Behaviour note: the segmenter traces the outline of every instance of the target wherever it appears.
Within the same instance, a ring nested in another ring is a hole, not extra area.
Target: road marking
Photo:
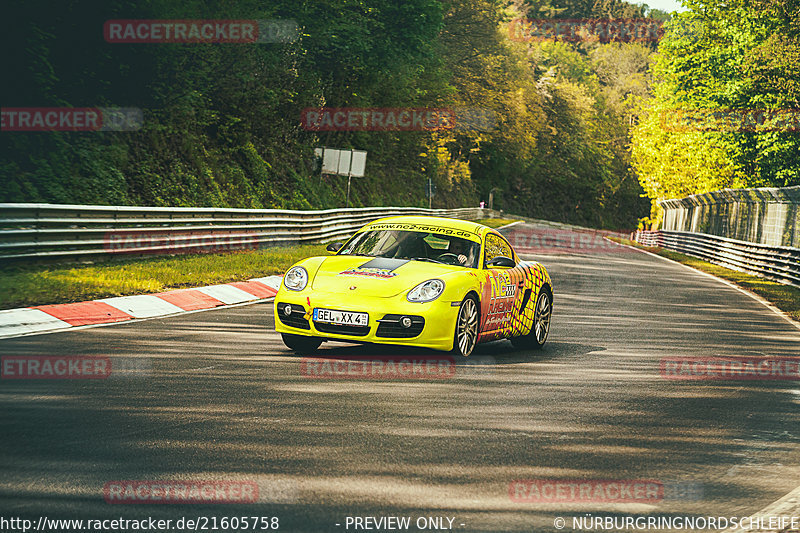
[[[70,304],[60,304],[4,310],[0,311],[0,339],[4,339],[113,325],[122,322],[129,323],[156,318],[163,318],[192,313],[271,301],[274,297],[273,285],[280,286],[281,276],[269,276],[256,280],[188,289],[184,289],[152,294],[116,297]],[[251,293],[242,289],[251,289]]]
[[[174,314],[183,312],[183,309],[156,296],[149,295],[138,295],[107,298],[98,300],[111,306],[135,318],[148,318]]]
[[[216,299],[221,301],[226,304],[235,304],[258,299],[258,297],[232,285],[222,284],[196,288],[201,292]]]
[[[800,513],[800,487],[798,487],[780,499],[769,505],[760,511],[750,516],[748,522],[751,523],[761,517],[767,522],[770,517],[777,517],[781,516],[790,517],[797,517]],[[740,527],[738,528],[731,528],[725,533],[748,533],[760,530]]]
[[[121,325],[168,318],[178,317],[191,314],[241,307],[262,303],[268,303],[274,301],[274,297],[240,303],[222,306],[214,308],[185,311],[171,315],[160,316],[148,318],[133,319],[122,322],[113,322],[75,326],[67,328],[55,330],[0,336],[0,340],[38,335],[43,335],[55,333],[73,332],[73,331],[103,327]]]
[[[197,371],[209,370],[217,367],[221,365],[213,365],[211,366],[206,367],[202,368],[190,369],[187,370],[188,372]]]
[[[740,287],[729,281],[671,259],[653,253],[633,246],[617,243],[619,245],[628,247],[645,254],[679,265],[692,271],[718,281],[746,295],[765,306],[774,313],[799,330],[800,330],[800,324],[767,300],[756,294]]]
[[[47,331],[56,331],[69,329],[71,325],[41,310],[32,308],[22,308],[20,309],[15,309],[0,311],[0,330],[4,336],[15,336],[42,332]]]
[[[520,220],[502,226],[494,229],[496,229],[499,233],[499,230],[508,228],[525,222],[524,220]]]

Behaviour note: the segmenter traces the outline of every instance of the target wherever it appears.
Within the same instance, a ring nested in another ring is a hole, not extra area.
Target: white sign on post
[[[339,150],[338,170],[338,174],[343,175],[351,175],[350,172],[351,163],[352,155],[352,151],[348,150]]]
[[[364,177],[365,173],[366,160],[367,152],[360,150],[342,150],[327,148],[315,148],[314,152],[316,157],[322,159],[322,174],[336,174],[357,177]]]
[[[349,206],[350,181],[352,177],[364,177],[365,173],[366,158],[367,152],[360,150],[342,150],[326,148],[315,148],[314,152],[316,157],[322,159],[322,174],[336,174],[348,176],[347,195],[346,205]]]
[[[339,151],[337,150],[325,148],[323,152],[322,160],[322,173],[334,174],[338,173],[339,155]]]
[[[367,152],[358,150],[352,150],[352,157],[350,171],[350,175],[354,177],[364,177],[365,169],[366,158]]]

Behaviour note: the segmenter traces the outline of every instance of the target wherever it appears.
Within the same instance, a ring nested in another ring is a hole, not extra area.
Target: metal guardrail
[[[702,259],[727,268],[752,274],[793,286],[800,287],[800,248],[780,246],[772,246],[700,233],[662,230],[658,231],[636,231],[635,240],[645,246],[657,246]]]
[[[0,203],[0,262],[24,259],[78,259],[101,256],[193,253],[250,249],[276,245],[327,242],[349,236],[365,224],[383,217],[399,215],[424,215],[443,216],[471,220],[496,216],[497,212],[479,208],[447,209],[432,209],[401,207],[342,209],[307,211],[216,208],[179,208]]]

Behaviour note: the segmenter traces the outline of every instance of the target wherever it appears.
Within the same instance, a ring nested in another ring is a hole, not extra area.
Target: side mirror
[[[342,247],[345,244],[342,242],[333,242],[329,244],[325,247],[328,252],[334,253],[338,252]]]
[[[487,267],[506,267],[511,268],[517,266],[514,260],[510,258],[503,256],[498,256],[487,262]]]

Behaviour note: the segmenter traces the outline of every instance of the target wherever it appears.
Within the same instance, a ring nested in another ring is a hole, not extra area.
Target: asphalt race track
[[[278,517],[281,531],[355,531],[347,516],[450,517],[456,531],[555,531],[555,517],[628,514],[748,516],[800,486],[800,383],[796,381],[677,381],[661,377],[660,359],[675,356],[800,356],[800,330],[757,301],[715,279],[654,256],[618,246],[535,255],[549,270],[555,286],[553,323],[548,344],[540,354],[515,351],[507,340],[479,346],[472,360],[460,361],[449,379],[311,379],[301,373],[302,357],[290,353],[273,330],[272,303],[261,303],[140,322],[1,340],[0,355],[89,355],[136,362],[134,371],[97,380],[0,380],[0,512],[3,516],[93,519],[259,516]],[[102,489],[111,480],[247,480],[259,483],[257,503],[221,504],[108,504]],[[512,480],[655,480],[693,488],[689,493],[675,492],[655,503],[583,501],[516,501],[508,492]],[[390,354],[439,360],[441,353],[326,342],[319,355],[343,359]]]

